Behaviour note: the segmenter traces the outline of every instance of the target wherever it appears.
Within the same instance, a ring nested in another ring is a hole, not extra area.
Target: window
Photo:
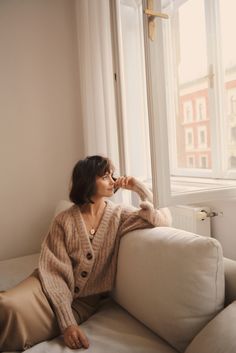
[[[206,99],[203,97],[199,98],[197,98],[196,101],[196,119],[200,121],[207,119],[206,106]]]
[[[143,26],[142,4],[140,0],[119,0],[112,2],[113,10],[116,24],[115,29],[115,40],[117,44],[117,53],[115,62],[118,87],[117,92],[119,96],[119,115],[120,119],[119,126],[120,126],[119,133],[120,148],[123,152],[122,157],[126,175],[135,175],[142,179],[147,180],[151,179],[150,149],[149,138],[146,83],[144,49]]]
[[[236,95],[230,95],[230,114],[232,115],[236,115]]]
[[[121,93],[119,100],[120,122],[120,144],[124,146],[124,157],[128,169],[131,173],[151,180],[155,196],[155,202],[161,206],[179,203],[189,203],[236,196],[236,164],[234,160],[236,153],[236,144],[228,143],[228,136],[234,136],[234,127],[236,127],[235,106],[236,74],[236,48],[229,39],[236,31],[236,23],[234,19],[236,4],[235,0],[153,0],[154,10],[168,15],[169,19],[155,19],[156,35],[153,42],[148,37],[148,17],[143,15],[147,0],[111,0],[115,5],[118,33],[118,60],[116,64],[117,84]],[[182,189],[176,186],[179,180],[185,183],[180,182]],[[140,156],[138,164],[136,156]],[[148,164],[152,165],[151,171]]]
[[[188,101],[183,103],[184,121],[186,123],[191,122],[193,119],[193,113],[192,102],[190,101]]]
[[[153,167],[157,186],[160,181],[166,186],[165,190],[158,188],[158,196],[163,204],[180,203],[191,203],[236,195],[236,175],[233,161],[236,154],[236,147],[228,143],[227,137],[232,127],[236,126],[236,119],[231,117],[234,110],[234,100],[230,99],[230,117],[227,111],[226,97],[230,96],[229,90],[236,88],[236,50],[229,39],[236,30],[236,23],[233,18],[236,8],[235,1],[213,0],[186,0],[164,1],[155,0],[156,10],[169,15],[169,20],[158,20],[158,40],[156,40],[156,47],[146,39],[147,60],[148,72],[152,73],[147,77],[152,90],[152,110],[150,110],[151,119],[166,120],[168,125],[168,143],[163,142],[163,146],[158,148],[165,155],[165,149],[169,148],[169,158],[168,163],[164,163],[165,171],[159,172],[161,165],[157,162]],[[194,168],[192,161],[188,156],[188,146],[192,147],[191,140],[194,141],[193,148],[195,159]],[[185,178],[186,186],[177,192],[175,188],[176,182]],[[195,184],[191,192],[188,187],[188,178],[195,179]],[[153,135],[158,134],[161,124],[153,122],[154,130]],[[198,193],[193,191],[199,183],[200,178],[205,180],[205,186],[199,186]],[[162,90],[166,93],[155,103],[154,101]],[[190,108],[186,102],[192,102],[192,112]],[[186,127],[191,128],[192,132],[187,131]],[[221,40],[225,42],[221,47]],[[166,179],[170,181],[167,186]]]
[[[231,88],[227,89],[228,107],[228,114],[229,118],[232,118],[232,120],[235,120],[236,112],[236,87]]]
[[[230,159],[229,164],[230,168],[236,168],[236,156],[231,156]]]
[[[185,142],[186,150],[193,149],[194,147],[194,143],[193,132],[192,128],[186,128],[185,133]]]
[[[199,126],[198,129],[198,148],[200,149],[207,148],[207,127],[205,126]]]
[[[208,163],[207,156],[205,155],[200,155],[200,167],[204,169],[207,168],[208,168]]]
[[[231,143],[235,144],[236,142],[236,126],[232,126],[234,127],[231,127]]]
[[[190,168],[194,168],[195,164],[195,156],[193,155],[187,155],[187,159],[186,163],[187,161],[187,166]]]

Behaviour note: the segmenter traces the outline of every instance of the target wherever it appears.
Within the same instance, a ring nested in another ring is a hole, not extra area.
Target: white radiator
[[[205,236],[211,236],[211,221],[210,219],[211,211],[209,207],[201,206],[203,207],[188,206],[184,206],[176,206],[170,207],[171,214],[173,219],[172,226],[175,228],[181,229]]]

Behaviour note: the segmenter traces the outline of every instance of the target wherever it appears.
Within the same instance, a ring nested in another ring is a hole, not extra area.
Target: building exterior
[[[177,162],[179,168],[191,168],[212,169],[211,142],[211,122],[212,118],[210,114],[208,86],[208,80],[206,77],[186,83],[180,86],[179,95],[179,114],[177,118],[176,128],[177,148]],[[229,169],[236,168],[236,67],[226,71],[225,94],[225,118],[223,118],[226,134],[226,138],[225,151]]]

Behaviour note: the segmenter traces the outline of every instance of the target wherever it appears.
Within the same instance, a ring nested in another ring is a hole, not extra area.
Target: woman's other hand
[[[115,188],[121,188],[129,190],[133,190],[135,186],[135,178],[131,176],[122,176],[118,178],[117,178],[114,185]]]
[[[67,327],[64,332],[64,341],[66,345],[67,346],[72,349],[76,349],[84,347],[84,348],[88,348],[89,347],[89,343],[88,339],[84,333],[80,328],[78,325],[71,325]]]

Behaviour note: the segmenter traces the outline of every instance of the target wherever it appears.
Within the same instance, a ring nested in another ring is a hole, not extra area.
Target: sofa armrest
[[[213,319],[197,334],[184,353],[207,353],[211,352],[218,353],[236,353],[236,342],[235,338],[236,326],[236,301],[235,301],[224,309]]]
[[[122,238],[119,249],[115,288],[113,293],[115,300],[131,314],[179,351],[183,352],[200,330],[221,311],[224,305],[224,274],[222,250],[220,243],[213,238],[201,236],[170,227],[157,227],[155,228],[136,230],[127,234]]]
[[[225,281],[225,305],[228,305],[235,300],[236,300],[236,261],[226,258],[224,258]]]

